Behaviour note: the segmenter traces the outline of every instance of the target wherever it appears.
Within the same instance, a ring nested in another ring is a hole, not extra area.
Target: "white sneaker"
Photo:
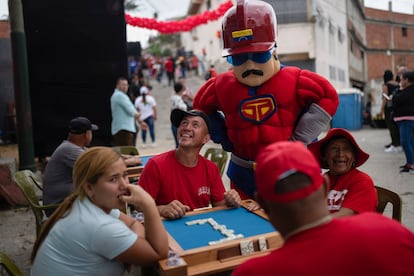
[[[392,144],[391,146],[385,149],[384,152],[387,153],[396,153],[398,152],[398,148],[397,150],[398,147],[394,147]]]
[[[156,146],[157,148],[157,145],[154,141],[151,145],[151,147],[155,148]]]
[[[147,144],[143,143],[142,146],[142,148],[147,148]]]
[[[398,147],[394,147],[394,152],[399,153],[401,153],[403,151],[402,146],[396,146]]]

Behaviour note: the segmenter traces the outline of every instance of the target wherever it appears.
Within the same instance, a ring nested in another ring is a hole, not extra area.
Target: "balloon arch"
[[[233,6],[231,0],[230,0],[220,5],[216,10],[208,10],[202,13],[191,16],[179,21],[159,21],[153,18],[149,18],[133,17],[127,13],[125,16],[127,24],[132,26],[155,30],[159,32],[164,34],[189,31],[198,26],[218,19],[223,16],[226,11]]]

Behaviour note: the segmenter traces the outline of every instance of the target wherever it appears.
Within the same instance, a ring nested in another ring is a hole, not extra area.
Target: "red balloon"
[[[226,11],[233,6],[231,0],[229,0],[219,6],[216,10],[210,11],[205,11],[201,14],[198,14],[184,19],[179,21],[159,21],[153,18],[147,18],[133,17],[129,14],[125,14],[125,20],[127,25],[138,27],[156,30],[162,33],[171,33],[185,31],[189,31],[194,28],[202,24],[206,24],[210,21],[216,20],[223,16]]]

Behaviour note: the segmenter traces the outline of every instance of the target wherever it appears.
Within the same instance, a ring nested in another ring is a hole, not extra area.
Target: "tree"
[[[140,8],[140,5],[136,3],[135,4],[135,0],[125,0],[124,4],[124,8],[126,11],[130,11],[135,10]]]

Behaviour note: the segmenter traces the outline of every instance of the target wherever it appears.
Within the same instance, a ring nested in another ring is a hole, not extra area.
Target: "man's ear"
[[[204,137],[203,141],[203,145],[209,142],[211,138],[210,134],[209,133]]]

